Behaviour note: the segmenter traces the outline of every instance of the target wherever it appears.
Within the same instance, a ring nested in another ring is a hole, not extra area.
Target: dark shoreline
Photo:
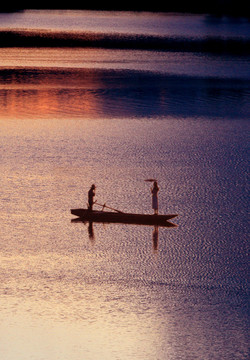
[[[208,37],[200,39],[178,38],[172,38],[156,36],[143,36],[124,34],[125,35],[118,34],[92,33],[88,32],[84,33],[80,32],[60,32],[40,31],[4,30],[0,32],[0,48],[3,47],[92,47],[99,48],[122,49],[154,50],[192,52],[228,54],[227,53],[246,55],[250,55],[250,40],[240,38],[228,39],[217,37]]]
[[[151,2],[145,3],[146,2],[140,3],[132,2],[128,1],[123,3],[122,2],[114,4],[114,2],[102,4],[101,5],[97,2],[93,2],[92,5],[84,4],[84,6],[79,5],[79,1],[71,0],[69,6],[64,5],[62,6],[58,6],[58,2],[53,3],[53,2],[46,4],[46,2],[36,2],[35,6],[30,4],[28,1],[23,1],[21,7],[16,4],[4,4],[0,5],[0,12],[13,12],[22,11],[28,9],[40,10],[44,9],[49,10],[49,9],[58,10],[81,10],[114,11],[139,11],[162,12],[169,13],[169,12],[197,14],[209,14],[217,16],[249,17],[250,13],[250,6],[248,2],[241,0],[236,1],[232,0],[214,0],[199,2],[195,0],[186,1],[182,0],[177,0],[171,3],[169,2],[166,4],[162,2],[157,4]]]

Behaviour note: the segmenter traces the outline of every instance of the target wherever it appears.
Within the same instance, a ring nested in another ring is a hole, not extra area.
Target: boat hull
[[[71,209],[71,214],[77,216],[80,220],[84,221],[95,222],[122,223],[131,224],[156,225],[161,226],[168,226],[173,225],[167,221],[177,216],[177,214],[161,215],[139,214],[127,213],[117,212],[95,211],[90,211],[86,209]]]

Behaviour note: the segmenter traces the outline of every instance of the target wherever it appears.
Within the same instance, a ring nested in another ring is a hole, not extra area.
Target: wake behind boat
[[[175,214],[160,215],[152,214],[147,214],[125,213],[120,211],[115,212],[105,211],[97,211],[80,208],[78,209],[71,209],[71,214],[76,216],[82,221],[96,222],[100,222],[132,224],[153,225],[164,226],[168,227],[169,226],[173,226],[175,225],[167,221],[179,215]]]

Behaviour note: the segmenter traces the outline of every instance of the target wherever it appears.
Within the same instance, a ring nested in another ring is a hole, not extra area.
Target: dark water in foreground
[[[249,60],[246,55],[219,55],[203,53],[81,48],[1,48],[0,53],[0,164],[1,178],[0,307],[1,311],[0,340],[0,355],[6,360],[67,360],[89,360],[112,359],[127,360],[226,359],[236,360],[248,359],[248,294],[247,290],[248,250],[248,176]],[[151,212],[150,186],[143,180],[152,177],[159,179],[160,213],[178,213],[175,228],[160,228],[157,237],[153,227],[112,224],[94,224],[91,233],[88,224],[71,222],[70,208],[85,206],[89,187],[94,182],[97,187],[97,200],[122,210],[147,213]],[[148,28],[140,17],[140,31],[166,25],[163,18],[158,22],[147,14]],[[121,14],[120,25],[138,32],[132,17],[128,18]],[[67,12],[67,19],[58,16],[56,24],[69,24],[69,15],[80,18],[80,14]],[[184,25],[178,17],[180,33],[192,22],[183,16]],[[224,23],[223,36],[232,36],[229,25]],[[193,19],[193,26],[202,26],[201,17]],[[94,26],[89,12],[87,26]],[[19,19],[19,25],[32,19],[25,15],[27,19]]]

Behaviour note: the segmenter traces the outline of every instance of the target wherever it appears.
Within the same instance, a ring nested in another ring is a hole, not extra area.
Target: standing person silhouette
[[[93,184],[88,192],[88,210],[92,211],[93,210],[93,206],[94,202],[93,200],[95,195],[95,188],[96,188],[94,184]]]
[[[154,180],[154,184],[152,188],[151,187],[152,199],[152,207],[154,210],[154,214],[157,215],[158,213],[158,194],[159,188],[156,180],[155,182]]]

